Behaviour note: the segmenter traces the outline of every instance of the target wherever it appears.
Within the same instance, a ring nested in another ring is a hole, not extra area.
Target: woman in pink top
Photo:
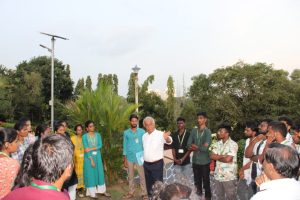
[[[20,167],[18,161],[9,157],[11,153],[16,152],[18,148],[17,134],[16,130],[15,130],[11,128],[2,128],[4,129],[0,129],[0,178],[0,199],[1,199],[10,192]]]

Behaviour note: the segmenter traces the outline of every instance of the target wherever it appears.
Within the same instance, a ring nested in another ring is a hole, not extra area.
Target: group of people
[[[187,198],[191,192],[179,183],[172,184],[164,188],[161,195],[157,195],[153,190],[158,185],[163,182],[163,157],[164,146],[169,145],[172,150],[174,165],[174,172],[189,178],[193,177],[193,181],[198,198],[212,199],[212,190],[214,191],[215,199],[218,200],[252,199],[256,200],[273,199],[300,199],[300,182],[297,181],[299,173],[300,135],[300,123],[296,121],[294,122],[289,118],[285,116],[279,117],[277,121],[268,119],[262,120],[259,125],[258,122],[252,121],[246,123],[244,133],[247,138],[244,151],[243,165],[239,172],[237,162],[238,144],[230,137],[232,133],[232,127],[227,123],[220,124],[217,131],[217,141],[212,144],[212,134],[210,129],[206,126],[207,120],[207,115],[204,111],[197,114],[197,126],[191,130],[185,129],[185,119],[180,116],[177,120],[177,130],[173,132],[162,132],[155,129],[155,122],[153,118],[147,116],[143,121],[143,125],[146,130],[137,127],[138,119],[137,115],[131,115],[129,119],[130,123],[130,128],[123,132],[123,147],[124,163],[128,170],[129,189],[128,193],[123,196],[124,199],[131,199],[134,195],[134,169],[137,169],[140,180],[141,191],[143,199],[153,198],[158,200],[157,196],[161,196],[160,200],[169,198],[161,198],[173,188],[175,199]],[[144,155],[141,159],[139,155]],[[288,189],[283,189],[286,185]]]
[[[163,185],[164,151],[166,146],[172,149],[175,173],[184,176],[188,179],[192,177],[198,199],[212,199],[213,192],[217,200],[251,199],[255,200],[266,199],[286,199],[293,200],[300,199],[300,184],[297,180],[299,175],[300,131],[300,123],[294,122],[286,116],[279,117],[277,121],[266,119],[261,121],[259,125],[254,121],[246,123],[244,133],[247,138],[244,151],[243,166],[238,172],[237,160],[238,144],[231,138],[232,128],[228,123],[222,123],[217,129],[217,142],[212,142],[212,132],[206,125],[208,119],[206,112],[198,112],[197,117],[197,126],[189,131],[185,126],[185,119],[180,116],[177,120],[177,130],[172,132],[164,132],[156,129],[155,119],[149,116],[143,119],[143,128],[138,127],[139,119],[136,114],[129,115],[129,128],[123,132],[123,148],[124,164],[128,171],[129,191],[121,198],[126,199],[132,199],[136,188],[134,184],[135,169],[140,177],[141,199],[188,199],[193,189],[179,183],[175,183],[167,186]],[[33,133],[30,120],[22,118],[15,124],[14,128],[0,128],[0,199],[8,200],[15,199],[40,199],[41,195],[45,199],[76,199],[76,191],[81,198],[86,190],[85,195],[96,199],[98,194],[110,197],[106,190],[104,170],[101,154],[102,142],[101,134],[95,131],[94,121],[89,120],[83,125],[77,124],[74,129],[75,134],[70,137],[68,130],[68,124],[64,121],[55,122],[54,135],[48,125],[39,125]],[[155,192],[160,187],[159,193]]]
[[[0,199],[40,199],[42,195],[44,199],[76,199],[76,189],[80,197],[83,197],[83,189],[85,188],[87,197],[97,198],[96,194],[99,193],[105,196],[110,197],[106,190],[104,171],[101,155],[102,141],[100,133],[95,131],[94,121],[90,121],[85,122],[85,126],[78,124],[74,128],[75,133],[72,137],[67,131],[68,126],[65,121],[59,121],[55,123],[54,134],[51,133],[51,128],[46,125],[41,125],[37,126],[36,131],[32,132],[31,121],[25,118],[21,118],[15,125],[14,128],[0,128]]]

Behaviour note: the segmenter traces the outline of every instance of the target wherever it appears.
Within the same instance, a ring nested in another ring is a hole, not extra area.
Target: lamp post
[[[50,99],[49,104],[51,107],[51,128],[53,132],[54,130],[54,46],[55,38],[63,39],[64,40],[68,40],[68,39],[63,37],[46,33],[40,32],[41,34],[46,35],[51,37],[52,47],[51,49],[45,46],[40,44],[41,47],[47,49],[50,53],[51,51],[51,101]]]
[[[132,69],[135,76],[135,104],[138,106],[138,73],[141,68],[139,68],[136,64],[134,68],[132,68]],[[136,109],[136,113],[138,113],[138,107]]]

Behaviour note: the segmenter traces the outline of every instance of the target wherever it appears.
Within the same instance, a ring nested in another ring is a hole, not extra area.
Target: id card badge
[[[138,143],[139,142],[138,138],[135,138],[135,143]]]
[[[84,154],[80,154],[79,156],[80,158],[84,157]]]
[[[184,153],[184,150],[182,149],[178,149],[178,153]]]
[[[93,155],[97,155],[97,151],[93,151],[92,153]]]

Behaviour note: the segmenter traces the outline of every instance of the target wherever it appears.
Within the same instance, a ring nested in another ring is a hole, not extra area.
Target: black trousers
[[[209,163],[205,165],[201,165],[195,164],[193,162],[192,168],[193,166],[194,179],[194,183],[198,191],[202,192],[202,186],[204,186],[205,192],[205,197],[211,197],[210,180],[210,172]]]
[[[163,168],[164,164],[163,159],[160,160],[152,163],[144,161],[144,171],[145,175],[146,185],[148,196],[152,196],[153,190],[152,192],[152,187],[156,181],[160,181],[163,182]]]

